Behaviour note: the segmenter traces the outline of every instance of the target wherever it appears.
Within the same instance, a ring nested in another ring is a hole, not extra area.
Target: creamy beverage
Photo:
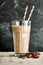
[[[28,53],[29,47],[30,34],[31,26],[30,18],[31,18],[35,5],[34,7],[34,4],[30,13],[27,21],[25,19],[28,7],[27,5],[24,13],[24,16],[22,21],[22,25],[18,25],[20,24],[18,22],[16,23],[17,24],[12,26],[13,36],[14,46],[14,50],[16,54],[23,54]]]
[[[27,53],[29,49],[29,46],[30,34],[31,25],[26,26],[18,25],[20,26],[12,25],[13,36],[14,48],[15,53]]]

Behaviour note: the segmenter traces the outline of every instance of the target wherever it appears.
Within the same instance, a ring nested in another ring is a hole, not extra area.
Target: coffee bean
[[[34,52],[37,53],[39,56],[40,54],[40,52],[36,51]]]
[[[39,55],[38,54],[34,52],[33,57],[34,58],[39,58]]]
[[[26,56],[28,58],[32,58],[32,54],[30,53]]]

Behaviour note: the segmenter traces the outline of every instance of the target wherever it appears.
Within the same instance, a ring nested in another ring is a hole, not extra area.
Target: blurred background
[[[35,51],[35,50],[39,51],[43,51],[43,0],[0,0],[0,51],[14,51],[13,48],[14,50],[13,43],[13,39],[11,26],[13,21],[15,22],[15,20],[22,20],[25,9],[26,5],[28,5],[29,6],[26,19],[27,19],[33,5],[35,5],[35,9],[31,18],[31,26],[32,24],[31,29],[30,43],[30,51]]]

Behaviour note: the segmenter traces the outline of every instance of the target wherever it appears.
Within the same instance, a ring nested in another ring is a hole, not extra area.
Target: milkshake
[[[24,16],[22,20],[22,25],[19,25],[17,21],[17,25],[12,25],[13,38],[14,46],[14,50],[16,54],[24,54],[29,52],[29,44],[30,36],[31,24],[30,19],[32,15],[33,11],[35,7],[33,4],[32,9],[30,13],[27,21],[25,19],[28,7],[27,5],[24,13]]]
[[[29,44],[30,36],[31,25],[26,26],[18,25],[20,26],[12,25],[13,38],[14,45],[14,49],[15,53],[21,53],[19,54],[23,53],[26,54],[24,53],[28,53],[29,48]]]

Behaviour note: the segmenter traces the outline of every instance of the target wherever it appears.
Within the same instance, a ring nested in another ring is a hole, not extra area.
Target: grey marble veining
[[[12,31],[11,29],[12,21],[17,20],[21,20],[23,16],[23,15],[26,5],[30,6],[29,7],[26,19],[27,19],[33,4],[35,5],[35,9],[31,18],[32,24],[31,22],[32,27],[31,25],[31,30],[30,43],[30,51],[35,51],[36,50],[43,51],[43,0],[0,0],[0,51],[12,51],[13,49],[13,44]]]

